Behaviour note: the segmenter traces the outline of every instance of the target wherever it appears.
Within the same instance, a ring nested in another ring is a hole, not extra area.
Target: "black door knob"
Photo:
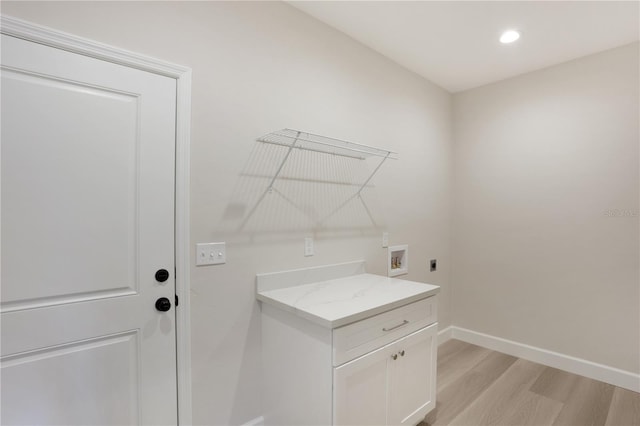
[[[168,311],[171,307],[171,303],[169,299],[165,297],[163,297],[156,300],[155,306],[158,311],[164,312]]]
[[[155,274],[155,279],[159,282],[165,282],[169,277],[169,272],[165,269],[159,269]]]

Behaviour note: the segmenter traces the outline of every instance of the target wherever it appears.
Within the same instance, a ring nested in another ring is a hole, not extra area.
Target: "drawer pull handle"
[[[403,350],[399,352],[400,356],[404,356],[405,355],[405,351]]]
[[[383,328],[382,331],[386,332],[391,331],[398,328],[403,326],[409,323],[409,321],[404,319],[402,323],[395,326],[387,329],[388,328]]]
[[[393,360],[396,360],[398,356],[397,354],[394,354],[391,356]]]

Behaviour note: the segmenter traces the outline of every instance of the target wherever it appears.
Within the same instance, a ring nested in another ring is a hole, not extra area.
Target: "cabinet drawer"
[[[337,366],[356,358],[437,321],[437,310],[436,295],[430,297],[333,330],[333,366]]]

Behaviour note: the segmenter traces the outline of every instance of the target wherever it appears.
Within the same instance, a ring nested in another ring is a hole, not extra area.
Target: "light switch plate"
[[[304,256],[313,256],[314,254],[314,241],[312,237],[305,237],[304,242]]]
[[[225,242],[221,242],[217,243],[202,243],[196,245],[197,249],[196,254],[196,266],[213,265],[218,264],[222,264],[226,263],[226,246]]]

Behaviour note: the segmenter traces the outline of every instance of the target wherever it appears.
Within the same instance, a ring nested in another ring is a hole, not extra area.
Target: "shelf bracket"
[[[294,141],[290,146],[285,156],[279,166],[276,172],[270,182],[267,189],[267,192],[272,192],[274,183],[278,177],[290,155],[295,146],[299,139],[301,132],[297,131],[297,133]]]
[[[240,225],[238,229],[243,230],[247,223],[251,218],[262,201],[267,194],[272,193],[274,189],[273,187],[274,183],[283,169],[284,165],[289,157],[297,142],[301,132],[297,131],[296,137],[294,141],[290,146],[285,156],[281,162],[276,172],[272,178],[267,188],[261,195],[250,211]],[[285,198],[289,202],[291,201]]]
[[[359,196],[364,188],[366,187],[369,182],[377,172],[385,161],[389,158],[390,154],[391,153],[387,153],[387,154],[381,161],[378,165],[366,180],[361,186],[357,192],[358,197]]]

